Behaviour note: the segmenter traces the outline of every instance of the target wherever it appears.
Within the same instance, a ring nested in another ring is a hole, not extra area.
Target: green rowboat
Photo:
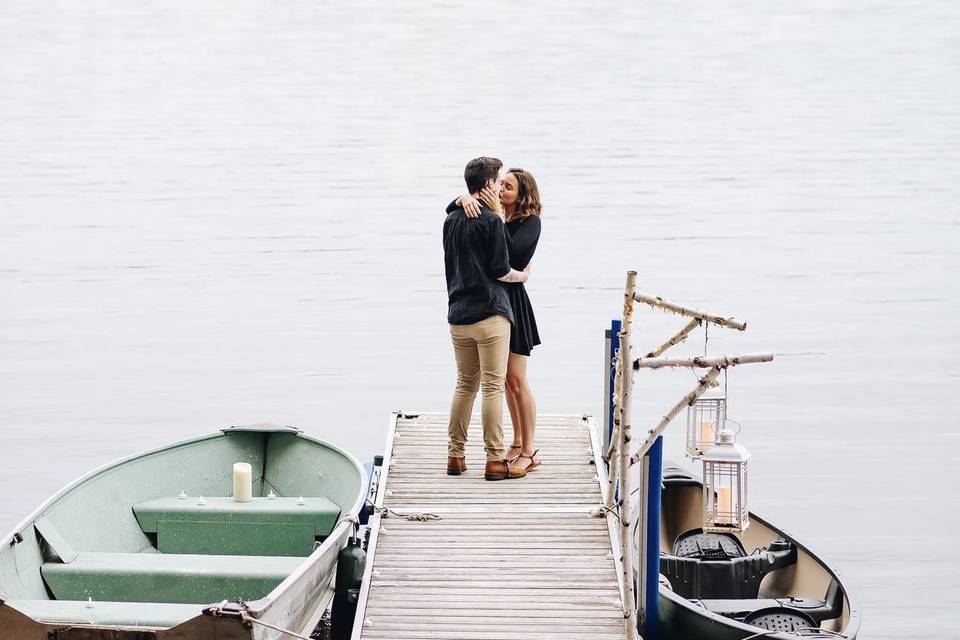
[[[5,640],[151,640],[236,639],[275,640],[286,636],[281,629],[308,636],[329,603],[338,552],[353,529],[365,496],[366,474],[355,459],[341,450],[290,427],[257,425],[231,428],[124,459],[94,471],[71,484],[40,507],[0,543],[0,635]],[[252,468],[252,500],[236,503],[233,498],[233,464],[247,462]]]

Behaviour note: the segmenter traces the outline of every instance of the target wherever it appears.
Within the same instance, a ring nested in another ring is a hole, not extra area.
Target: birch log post
[[[631,458],[631,465],[639,462],[645,454],[674,418],[686,407],[690,405],[713,385],[721,370],[721,367],[714,367],[699,380],[697,385],[674,405],[655,427],[649,430],[646,439],[640,448]]]
[[[747,323],[724,317],[681,306],[658,297],[645,294],[639,292],[635,292],[634,299],[639,302],[673,313],[689,317],[701,319],[717,325],[742,331],[746,329]]]
[[[626,640],[635,640],[637,636],[637,605],[634,587],[632,539],[630,533],[631,524],[629,471],[630,467],[630,409],[633,374],[631,352],[631,339],[637,272],[628,270],[625,288],[623,316],[620,338],[620,356],[619,361],[621,373],[620,390],[620,430],[618,442],[620,537],[620,546],[624,603],[624,616],[626,620]]]

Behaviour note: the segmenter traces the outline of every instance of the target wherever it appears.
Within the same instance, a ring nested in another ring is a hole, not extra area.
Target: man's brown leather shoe
[[[448,457],[447,468],[447,475],[459,475],[467,470],[464,457]]]
[[[492,481],[521,478],[526,475],[526,471],[523,466],[518,466],[506,460],[487,461],[485,469],[485,480]]]

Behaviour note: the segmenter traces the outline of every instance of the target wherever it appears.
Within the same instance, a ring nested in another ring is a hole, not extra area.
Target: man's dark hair
[[[503,165],[500,159],[489,157],[479,157],[468,162],[464,171],[464,177],[469,193],[476,193],[480,191],[490,179],[496,180]]]

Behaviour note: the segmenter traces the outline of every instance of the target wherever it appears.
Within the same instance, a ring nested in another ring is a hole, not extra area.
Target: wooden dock
[[[466,452],[467,473],[460,476],[446,476],[447,414],[393,415],[376,503],[400,514],[433,513],[440,519],[413,522],[393,514],[373,517],[366,572],[352,638],[423,640],[534,640],[559,639],[622,640],[625,636],[625,624],[618,582],[619,560],[612,523],[595,512],[603,501],[598,473],[599,447],[591,418],[576,416],[538,416],[537,441],[544,464],[523,479],[485,482],[481,424],[475,415]],[[505,420],[505,441],[510,442],[510,425]]]

